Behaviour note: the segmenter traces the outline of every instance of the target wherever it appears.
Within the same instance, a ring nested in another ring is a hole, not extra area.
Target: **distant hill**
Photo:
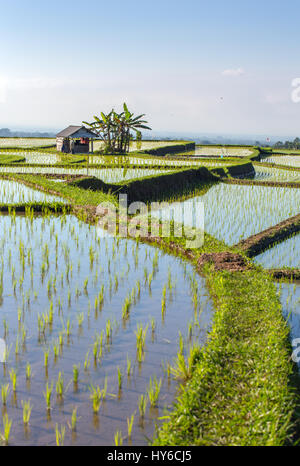
[[[51,132],[40,132],[16,131],[12,131],[8,128],[1,128],[0,131],[0,137],[35,137],[40,138],[55,137],[55,134]]]

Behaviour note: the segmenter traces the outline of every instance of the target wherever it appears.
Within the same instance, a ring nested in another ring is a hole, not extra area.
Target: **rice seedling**
[[[183,355],[184,349],[184,341],[183,336],[181,332],[179,332],[179,352],[182,356]]]
[[[52,382],[50,387],[47,381],[46,387],[46,391],[44,392],[43,392],[46,403],[46,407],[48,411],[51,409],[51,398],[53,387],[53,382]]]
[[[84,366],[84,371],[87,371],[89,368],[90,364],[89,351],[88,351],[85,357]]]
[[[119,367],[117,368],[118,382],[118,388],[120,392],[122,388],[122,383],[123,377],[122,373]]]
[[[30,363],[27,363],[26,366],[26,380],[29,381],[31,380],[32,375],[32,371]]]
[[[102,392],[98,385],[96,388],[92,384],[89,388],[89,389],[91,393],[90,398],[92,401],[93,411],[96,415],[99,411],[102,403]]]
[[[32,409],[32,405],[31,407],[30,401],[23,401],[22,399],[23,415],[23,421],[24,425],[28,425],[30,420]]]
[[[54,360],[56,361],[59,355],[60,351],[60,347],[59,340],[57,340],[53,342],[53,346]]]
[[[156,322],[154,318],[152,318],[151,321],[151,329],[152,335],[153,337],[156,329]]]
[[[129,418],[127,418],[127,424],[128,438],[131,439],[133,426],[134,421],[135,417],[135,413]]]
[[[60,430],[58,424],[56,424],[55,429],[56,441],[56,445],[58,446],[62,446],[64,445],[65,431],[65,427],[63,426],[61,426]]]
[[[79,328],[81,328],[84,320],[84,315],[85,314],[81,313],[77,315],[77,319]]]
[[[150,379],[149,383],[148,392],[147,390],[148,397],[151,407],[156,407],[160,392],[162,383],[161,378],[158,383],[156,376],[154,376],[153,380],[153,382],[151,376]]]
[[[58,379],[56,385],[56,392],[58,397],[63,398],[64,394],[64,379],[61,372],[59,372]]]
[[[147,407],[148,401],[147,395],[141,395],[139,399],[138,406],[140,416],[142,419],[144,418]]]
[[[0,436],[2,441],[5,445],[8,445],[9,444],[9,440],[12,423],[12,420],[10,420],[7,413],[3,416],[3,425],[4,429],[3,432],[0,432]]]
[[[7,398],[9,393],[9,384],[6,384],[1,386],[1,394],[2,402],[3,406],[6,406],[7,402]]]
[[[73,382],[76,386],[78,384],[79,370],[79,365],[75,365],[74,363],[73,368]]]
[[[49,358],[49,351],[50,353],[49,349],[45,350],[44,351],[44,366],[46,370],[48,368]]]
[[[13,369],[11,369],[9,373],[12,384],[13,393],[14,392],[16,392],[17,386],[17,375],[15,370]]]
[[[116,431],[115,435],[114,436],[114,440],[115,446],[121,446],[123,445],[123,441],[122,432],[120,431]]]
[[[132,363],[131,358],[130,360],[127,354],[127,365],[126,369],[127,377],[129,378],[131,374],[132,370]]]
[[[4,336],[5,339],[8,335],[8,324],[6,320],[7,319],[3,319]]]
[[[77,423],[77,412],[78,408],[76,407],[74,407],[72,411],[71,422],[71,424],[69,424],[70,430],[71,428],[72,432],[74,432],[76,431]]]
[[[190,348],[189,354],[186,361],[184,355],[179,351],[176,359],[175,364],[172,368],[171,366],[171,371],[174,376],[179,379],[187,380],[191,377],[195,364],[199,358],[201,353],[201,349],[196,344]]]

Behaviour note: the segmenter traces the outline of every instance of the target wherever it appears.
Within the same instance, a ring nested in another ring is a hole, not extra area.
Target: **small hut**
[[[83,126],[77,126],[71,125],[57,134],[56,137],[56,145],[57,151],[76,154],[77,153],[93,153],[93,139],[98,138],[98,135],[94,133],[90,130]],[[91,147],[89,146],[91,142]]]

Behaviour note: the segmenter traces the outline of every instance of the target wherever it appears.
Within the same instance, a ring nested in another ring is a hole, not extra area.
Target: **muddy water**
[[[73,216],[35,218],[0,216],[0,246],[3,275],[3,293],[0,304],[0,337],[4,336],[10,352],[8,362],[0,367],[0,385],[10,383],[7,412],[12,424],[10,443],[14,445],[55,445],[55,425],[66,427],[65,445],[114,445],[114,432],[121,430],[125,444],[144,445],[152,437],[156,420],[173,401],[178,385],[173,376],[169,377],[163,367],[173,361],[179,348],[179,332],[182,332],[185,353],[193,340],[203,344],[211,321],[212,306],[205,287],[204,279],[194,274],[192,267],[149,246],[126,240],[103,237],[95,228],[80,222]],[[148,404],[144,421],[139,418],[138,403],[139,396],[146,393],[150,376],[163,381],[157,407],[150,409]],[[108,394],[97,415],[93,413],[89,389],[91,384],[103,388],[106,376]],[[136,357],[136,324],[149,325],[146,337],[144,359],[140,364]],[[112,327],[112,338],[104,343],[102,357],[93,358],[94,340],[104,331],[109,320]],[[33,408],[29,427],[24,429],[22,418],[22,401],[31,401]],[[55,389],[59,371],[64,375],[65,393],[62,399],[56,396]],[[132,293],[135,288],[128,320],[122,319],[122,308],[126,297]],[[53,385],[51,409],[47,414],[44,394],[47,382]],[[38,329],[38,316],[45,321],[51,307],[53,307],[53,323],[46,325],[45,330]],[[72,409],[78,407],[76,432],[72,433],[69,427]],[[131,442],[127,437],[127,418],[136,413]],[[9,373],[12,368],[17,372],[17,390],[14,397]],[[73,364],[80,365],[78,386],[72,383]],[[58,357],[54,357],[54,347],[61,333],[63,340]],[[104,285],[103,306],[95,305],[95,299]],[[164,289],[166,285],[166,310],[163,317],[161,301]],[[131,360],[133,368],[129,379],[126,374],[127,357]],[[26,382],[26,363],[32,366],[32,379]],[[118,388],[117,366],[123,374],[122,390]],[[49,351],[48,370],[44,366],[44,351]],[[90,359],[89,369],[84,369],[85,359]],[[155,323],[155,332],[151,332],[151,318]],[[188,331],[188,324],[192,324],[192,337]],[[69,336],[67,330],[69,320],[71,329]],[[198,302],[192,299],[196,292]],[[84,321],[79,325],[80,317]]]

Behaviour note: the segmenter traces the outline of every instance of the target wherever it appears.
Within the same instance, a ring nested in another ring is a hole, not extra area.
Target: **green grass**
[[[201,194],[207,191],[217,179],[210,171],[203,167],[176,171],[166,174],[159,174],[155,176],[149,176],[122,182],[117,184],[112,184],[106,183],[101,180],[91,177],[87,177],[83,179],[73,181],[70,185],[76,187],[84,188],[85,190],[100,191],[117,196],[121,193],[128,195],[128,203],[138,201],[148,203],[154,201],[160,201],[174,199],[180,199]]]
[[[290,360],[291,349],[288,337],[288,328],[282,316],[280,303],[276,293],[276,288],[266,273],[255,269],[244,273],[214,272],[210,271],[206,273],[210,292],[214,299],[216,311],[208,343],[201,352],[190,381],[183,387],[168,421],[160,429],[154,441],[154,445],[283,445],[290,441],[293,432],[292,417],[295,406],[294,390],[290,384],[293,366]]]
[[[105,193],[101,191],[93,191],[89,189],[83,189],[77,186],[63,183],[59,183],[52,181],[41,175],[32,175],[0,174],[0,178],[15,180],[33,188],[41,190],[48,193],[54,193],[61,196],[76,205],[89,205],[96,206],[103,202],[110,202],[116,205],[117,201],[116,198],[109,193]]]
[[[1,150],[0,153],[0,165],[14,164],[17,163],[25,162],[25,157],[21,155],[19,156],[7,154],[1,154]]]

